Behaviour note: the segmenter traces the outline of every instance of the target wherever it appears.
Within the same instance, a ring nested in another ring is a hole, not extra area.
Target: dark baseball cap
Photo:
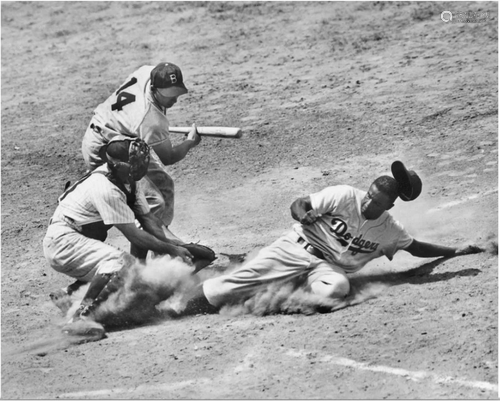
[[[404,164],[400,161],[396,161],[392,163],[391,170],[394,177],[398,184],[398,193],[400,198],[404,201],[412,201],[416,199],[420,194],[422,190],[422,182],[420,178],[415,171],[407,169]]]
[[[100,148],[99,154],[104,161],[108,161],[108,157],[115,159],[122,162],[128,162],[129,158],[129,149],[130,145],[129,138],[124,136],[119,135],[113,138],[105,145]]]
[[[160,93],[162,95],[166,97],[176,97],[187,93],[188,91],[183,82],[182,72],[178,66],[169,62],[161,62],[151,72],[151,83]]]

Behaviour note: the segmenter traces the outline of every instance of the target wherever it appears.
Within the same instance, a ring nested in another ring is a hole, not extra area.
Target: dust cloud
[[[97,311],[97,320],[102,322],[121,315],[120,323],[139,324],[148,320],[152,315],[164,319],[162,312],[172,310],[178,315],[183,313],[189,300],[193,298],[204,280],[229,272],[239,267],[242,263],[232,264],[223,269],[205,269],[195,275],[192,274],[193,268],[179,260],[165,256],[149,260],[144,264],[136,263],[129,271],[122,286]],[[459,246],[476,243],[483,247],[491,254],[498,255],[498,241],[495,233],[481,232],[482,238],[465,238],[469,233],[463,228],[467,221],[473,220],[477,212],[473,207],[456,207],[468,204],[469,198],[456,198],[447,203],[440,203],[424,193],[414,202],[405,202],[398,200],[390,212],[396,220],[400,221],[411,235],[422,241],[452,246]],[[244,314],[262,315],[271,314],[312,314],[318,312],[318,304],[321,311],[330,312],[363,302],[382,294],[388,285],[376,282],[362,281],[364,274],[351,282],[352,286],[349,296],[341,300],[325,299],[315,295],[302,288],[295,287],[291,284],[275,283],[240,304],[223,307],[219,313],[233,316]],[[389,273],[408,269],[414,265],[414,258],[407,254],[401,255],[397,254],[399,258],[390,263],[386,261],[374,261],[362,271],[368,273]],[[255,250],[252,254],[247,255],[246,262],[252,259],[259,250]],[[426,186],[431,187],[432,183],[429,179],[423,178]],[[496,195],[492,193],[484,196]]]
[[[189,301],[200,294],[200,284],[207,279],[219,276],[237,268],[243,264],[233,264],[223,272],[210,269],[203,270],[196,275],[192,275],[193,268],[179,260],[166,256],[150,260],[145,264],[138,263],[131,268],[119,290],[100,306],[96,314],[96,319],[107,326],[141,324],[151,320],[152,316],[159,320],[165,320],[172,316],[162,312],[171,311],[175,317],[184,312]],[[380,283],[365,283],[352,288],[350,293],[345,299],[326,299],[292,283],[273,283],[239,304],[222,307],[219,314],[233,316],[248,314],[260,316],[272,314],[302,314],[309,315],[319,312],[330,312],[361,303],[376,297],[384,291],[388,285]]]
[[[144,263],[137,262],[130,267],[124,275],[123,281],[116,292],[112,293],[109,297],[96,311],[95,316],[96,320],[111,325],[141,324],[153,318],[160,318],[159,313],[163,301],[170,300],[168,305],[163,304],[164,310],[170,304],[175,305],[178,310],[186,306],[187,298],[200,282],[200,278],[192,273],[194,268],[179,259],[167,255],[148,260]]]
[[[222,307],[220,313],[221,315],[235,316],[249,314],[260,316],[275,314],[302,314],[309,315],[317,313],[327,313],[336,311],[351,306],[356,305],[371,299],[375,298],[384,292],[388,285],[381,283],[366,283],[362,286],[352,288],[350,294],[342,299],[336,299],[326,298],[312,293],[301,287],[297,288],[292,284],[283,284],[275,283],[238,305],[231,305]]]

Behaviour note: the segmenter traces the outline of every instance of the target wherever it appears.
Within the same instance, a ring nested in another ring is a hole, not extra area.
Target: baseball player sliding
[[[164,168],[185,158],[189,151],[200,143],[195,123],[184,141],[176,146],[172,145],[169,135],[169,124],[166,113],[177,101],[179,96],[188,93],[180,68],[173,63],[163,62],[155,66],[143,66],[128,76],[121,86],[96,108],[82,141],[82,151],[85,163],[90,171],[105,163],[99,150],[112,139],[119,135],[142,139],[152,148],[150,164],[145,178],[138,183],[144,192],[153,213],[163,222],[165,234],[171,238],[176,238],[168,228],[174,217],[174,182]],[[143,250],[133,248],[131,252],[137,256],[144,257]]]
[[[64,192],[54,213],[43,241],[44,255],[52,268],[77,280],[75,283],[51,296],[53,300],[62,302],[61,297],[68,297],[80,286],[85,283],[91,283],[78,309],[63,329],[66,333],[91,335],[98,339],[105,336],[104,328],[98,325],[88,326],[74,325],[77,321],[93,320],[93,312],[113,291],[118,289],[116,282],[123,276],[123,272],[135,262],[135,258],[125,252],[105,243],[108,230],[114,226],[136,247],[154,252],[161,255],[168,254],[174,257],[180,257],[185,263],[194,264],[193,274],[215,260],[215,255],[204,253],[201,259],[196,260],[196,244],[185,244],[178,240],[167,238],[158,219],[152,214],[143,192],[136,184],[147,172],[150,159],[150,148],[143,140],[135,138],[115,137],[100,151],[105,164],[90,172]],[[142,230],[135,225],[136,220],[140,222]],[[83,328],[83,332],[77,331]]]
[[[293,226],[293,230],[259,252],[256,257],[238,269],[228,274],[206,280],[199,288],[198,296],[191,301],[190,308],[201,311],[214,311],[222,305],[241,302],[271,283],[289,281],[305,277],[303,284],[308,290],[326,300],[344,298],[350,292],[349,274],[358,271],[371,260],[384,256],[391,260],[398,250],[404,250],[416,257],[448,257],[481,252],[485,250],[477,246],[450,247],[424,242],[411,237],[400,223],[388,213],[398,197],[405,201],[411,201],[420,195],[422,184],[415,171],[408,171],[400,161],[392,164],[392,176],[380,176],[372,183],[367,192],[345,185],[331,186],[311,195],[297,199],[291,206],[291,215],[298,223]],[[331,301],[318,305],[318,312],[332,311]]]

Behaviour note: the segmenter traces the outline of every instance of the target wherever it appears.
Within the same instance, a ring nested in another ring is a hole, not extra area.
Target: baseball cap
[[[416,172],[412,170],[408,170],[405,166],[401,161],[396,161],[392,163],[391,170],[394,177],[398,184],[399,189],[398,192],[400,198],[404,201],[412,201],[416,199],[420,194],[422,190],[422,182]]]
[[[99,155],[103,161],[107,162],[109,157],[117,160],[123,162],[128,162],[129,156],[129,146],[128,137],[121,135],[119,135],[114,137],[107,143],[101,147],[99,151]]]
[[[122,162],[128,162],[129,158],[129,148],[130,144],[124,139],[116,139],[109,142],[105,148],[105,152],[106,160],[108,160],[108,157],[118,160]]]
[[[182,72],[178,66],[169,62],[161,62],[151,72],[151,83],[160,93],[162,95],[166,97],[176,97],[187,93],[188,91],[183,82]]]

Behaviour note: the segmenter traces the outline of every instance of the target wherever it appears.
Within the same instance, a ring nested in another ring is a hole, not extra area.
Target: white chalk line
[[[379,365],[372,365],[367,363],[359,362],[349,359],[340,357],[336,357],[332,355],[326,355],[317,359],[322,362],[343,366],[356,368],[357,369],[390,374],[405,377],[415,381],[419,381],[425,379],[429,379],[438,384],[454,384],[486,390],[498,392],[498,385],[487,382],[477,381],[471,381],[450,377],[449,376],[445,377],[423,371],[410,371],[403,369]],[[322,353],[321,351],[304,351],[290,350],[287,355],[300,358],[305,358],[312,353],[318,355]]]
[[[494,194],[498,192],[498,189],[494,189],[480,194],[475,194],[465,198],[459,200],[453,201],[443,204],[431,209],[429,209],[427,213],[431,213],[444,209],[456,206],[474,199],[484,196],[488,196]]]
[[[204,378],[194,380],[190,380],[174,383],[155,385],[141,385],[131,388],[117,388],[88,391],[84,391],[60,394],[58,398],[65,399],[69,398],[80,399],[90,397],[109,396],[113,396],[121,394],[128,394],[130,395],[136,393],[143,395],[152,392],[162,392],[176,390],[197,384],[201,384],[205,385],[211,382],[211,380]]]
[[[205,385],[212,382],[212,379],[204,378],[193,380],[189,380],[180,382],[157,385],[148,385],[142,384],[132,388],[119,388],[105,389],[90,391],[83,391],[61,394],[60,393],[59,398],[66,399],[79,399],[91,397],[116,396],[122,394],[126,394],[131,395],[136,394],[144,396],[148,393],[155,392],[165,392],[184,388],[189,386],[198,385]],[[238,365],[233,369],[236,374],[249,369],[248,366],[254,356],[254,352],[249,352],[245,357],[241,364]]]
[[[325,355],[317,359],[317,361],[341,366],[350,367],[361,370],[384,373],[399,376],[415,381],[419,381],[429,379],[438,384],[453,384],[485,390],[498,392],[498,385],[487,382],[465,380],[448,376],[441,376],[423,371],[412,371],[380,365],[373,365],[368,363],[360,362],[351,359],[329,355]],[[194,385],[205,385],[213,382],[207,378],[201,378],[196,380],[190,380],[174,383],[155,385],[141,385],[131,388],[120,388],[106,389],[91,391],[83,391],[70,393],[60,394],[58,398],[67,399],[79,399],[91,397],[113,396],[123,394],[139,394],[143,396],[148,393],[155,392],[165,392],[179,389]],[[286,355],[298,358],[307,358],[311,354],[320,355],[322,351],[305,351],[289,350]],[[235,369],[236,372],[242,369]]]

